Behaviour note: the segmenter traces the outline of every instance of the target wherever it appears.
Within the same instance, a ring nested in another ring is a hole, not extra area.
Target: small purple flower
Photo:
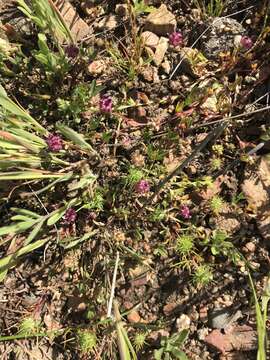
[[[175,47],[183,43],[183,37],[181,32],[175,32],[177,31],[173,32],[169,35],[169,43],[173,46]]]
[[[112,98],[108,95],[103,95],[105,96],[101,97],[99,104],[100,108],[100,111],[104,113],[110,113],[112,110]]]
[[[189,209],[187,205],[183,205],[181,209],[181,216],[185,219],[190,219],[191,217],[190,209]]]
[[[51,134],[46,138],[46,142],[50,151],[55,152],[59,151],[63,148],[63,144],[62,139],[59,135],[54,134]]]
[[[253,46],[253,42],[251,38],[247,36],[242,36],[240,42],[241,46],[247,50],[248,50]]]
[[[67,209],[65,213],[63,218],[64,218],[65,223],[71,225],[69,224],[73,224],[76,221],[77,215],[76,211],[74,210],[76,209],[70,208],[68,209]]]
[[[146,193],[150,191],[150,185],[148,181],[143,179],[139,181],[135,184],[135,190],[137,193],[141,193],[142,194]]]
[[[79,48],[77,46],[70,44],[72,45],[68,45],[65,49],[65,53],[69,58],[73,59],[77,57],[79,53]]]

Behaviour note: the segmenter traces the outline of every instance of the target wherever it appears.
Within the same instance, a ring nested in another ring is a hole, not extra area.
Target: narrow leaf
[[[72,129],[66,126],[61,124],[57,124],[57,128],[66,138],[70,140],[75,144],[79,146],[83,149],[85,150],[89,150],[93,151],[93,149],[91,145],[86,142],[83,136]]]

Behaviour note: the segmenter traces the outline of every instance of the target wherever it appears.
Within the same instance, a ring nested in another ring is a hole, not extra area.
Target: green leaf
[[[24,0],[17,0],[17,2],[20,6],[19,8],[22,12],[23,10],[25,11],[29,14],[33,13],[32,12],[30,7],[28,7],[28,6]]]
[[[181,347],[187,338],[188,336],[189,331],[186,329],[185,329],[181,331],[180,334],[177,333],[172,336],[170,340],[170,341],[174,346]]]
[[[38,234],[42,227],[45,221],[45,217],[42,221],[38,222],[36,226],[33,229],[27,238],[24,242],[24,244],[25,246],[31,243]]]
[[[29,210],[25,209],[12,207],[11,209],[12,211],[18,213],[16,214],[28,215],[26,216],[30,217],[34,219],[38,219],[42,217],[38,214]]]
[[[36,143],[41,147],[42,147],[46,146],[46,142],[40,137],[34,134],[29,132],[22,129],[12,129],[12,133],[21,137],[28,140],[33,141],[31,142]]]
[[[11,219],[13,221],[28,221],[32,219],[28,219],[30,218],[24,215],[14,215],[16,216],[12,216]]]
[[[155,360],[162,360],[162,356],[164,352],[163,348],[161,348],[157,350],[154,350],[154,356]]]
[[[66,250],[70,249],[85,241],[89,239],[99,231],[96,230],[91,232],[90,232],[86,234],[81,238],[75,239],[69,242],[67,243],[69,244],[61,244]]]
[[[13,149],[17,150],[19,149],[23,149],[23,147],[21,145],[15,144],[10,141],[0,140],[0,147],[4,149]]]
[[[97,86],[96,84],[96,80],[94,80],[91,82],[90,89],[90,98],[94,97],[95,96],[104,89],[104,86]]]
[[[171,352],[175,357],[176,359],[181,360],[188,360],[188,357],[186,355],[183,351],[176,348],[173,348]]]
[[[10,225],[6,226],[0,228],[0,236],[2,236],[8,234],[13,234],[20,233],[32,227],[37,221],[38,220],[29,220],[27,221],[26,221]]]
[[[0,259],[0,283],[4,280],[7,273],[9,269],[13,267],[16,263],[16,259],[21,256],[25,255],[31,252],[44,245],[48,240],[49,239],[45,239],[43,240],[39,240],[32,244],[25,246],[13,254]]]
[[[57,124],[56,126],[59,131],[68,139],[70,140],[75,144],[79,146],[83,149],[85,150],[89,150],[93,151],[93,150],[92,146],[85,141],[84,137],[80,134],[79,134],[72,129],[66,126],[61,124]]]
[[[67,206],[59,208],[52,216],[51,215],[47,221],[47,225],[49,226],[53,225],[62,218],[65,213],[66,209],[66,207]]]
[[[118,346],[121,360],[137,360],[137,357],[135,352],[128,337],[126,330],[124,328],[122,320],[121,322],[121,317],[118,306],[116,300],[113,302],[114,308],[115,324],[117,335]]]

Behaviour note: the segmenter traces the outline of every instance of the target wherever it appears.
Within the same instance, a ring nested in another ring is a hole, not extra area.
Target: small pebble
[[[179,332],[180,332],[185,329],[189,329],[191,321],[189,317],[185,314],[182,314],[176,321],[176,327]]]
[[[243,249],[243,251],[247,253],[248,252],[254,253],[256,249],[256,245],[252,242],[247,242],[249,243],[246,243]]]

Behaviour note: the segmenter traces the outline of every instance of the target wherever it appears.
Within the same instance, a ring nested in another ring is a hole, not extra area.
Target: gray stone
[[[237,39],[239,39],[239,36],[244,34],[245,30],[243,26],[238,22],[234,19],[230,18],[215,18],[210,25],[211,27],[202,37],[200,41],[201,47],[203,52],[207,58],[213,59],[218,57],[220,53],[224,52],[229,51],[236,47]]]
[[[232,324],[242,317],[242,314],[240,310],[236,311],[236,313],[232,313],[232,310],[229,308],[216,308],[211,311],[210,310],[209,318],[209,322],[210,326],[214,329],[225,329]]]

